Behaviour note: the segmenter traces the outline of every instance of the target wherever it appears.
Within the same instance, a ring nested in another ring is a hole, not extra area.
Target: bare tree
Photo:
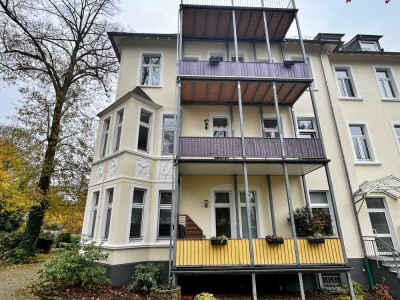
[[[40,160],[41,165],[37,185],[40,196],[35,205],[31,208],[22,241],[18,247],[30,255],[35,255],[36,243],[49,202],[48,196],[54,174],[60,166],[58,156],[58,152],[68,139],[68,135],[63,134],[66,130],[64,121],[73,117],[77,109],[84,109],[79,103],[84,99],[101,97],[104,92],[108,92],[118,67],[117,61],[105,32],[118,30],[118,25],[111,20],[118,10],[118,0],[0,0],[0,67],[1,79],[11,84],[18,82],[23,85],[22,91],[27,99],[32,96],[47,99],[39,109],[34,105],[24,112],[38,114],[37,122],[43,121],[43,154]]]

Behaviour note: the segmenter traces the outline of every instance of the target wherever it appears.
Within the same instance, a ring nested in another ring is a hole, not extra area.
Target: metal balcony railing
[[[259,8],[263,7],[268,8],[273,8],[290,9],[294,8],[292,0],[181,0],[181,4],[195,5],[210,6],[224,6],[247,7],[255,7]]]
[[[224,158],[242,158],[242,146],[240,138],[191,137],[181,137],[179,140],[179,156],[184,157]],[[320,139],[285,138],[284,143],[287,158],[309,159],[312,158],[318,159],[325,158],[323,151],[322,143]],[[245,138],[246,150],[246,156],[249,158],[281,158],[282,154],[280,141],[279,138]]]
[[[239,77],[260,78],[267,79],[265,78],[282,79],[312,79],[311,76],[308,65],[304,63],[296,63],[292,66],[288,66],[282,63],[245,62],[241,63],[223,61],[216,64],[212,64],[208,61],[181,61],[179,65],[179,75],[184,76],[195,76],[214,77],[218,76],[223,77]]]

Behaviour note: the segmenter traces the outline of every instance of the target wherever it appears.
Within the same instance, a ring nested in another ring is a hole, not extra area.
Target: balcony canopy
[[[358,195],[365,197],[370,193],[383,193],[387,195],[396,199],[400,199],[400,179],[392,175],[384,177],[373,180],[367,181],[360,185],[359,190],[353,194],[353,198]]]
[[[234,40],[232,13],[233,8],[235,11],[235,15],[237,31],[237,37],[239,41],[265,41],[265,33],[263,17],[263,12],[265,12],[268,26],[268,33],[270,41],[274,41],[278,42],[284,39],[295,17],[297,9],[287,8],[246,7],[242,6],[231,7],[220,5],[220,1],[216,1],[214,6],[197,4],[182,4],[183,20],[183,39],[190,39],[225,40]],[[214,3],[214,1],[199,1],[201,2]],[[278,2],[289,2],[287,1],[275,1]]]

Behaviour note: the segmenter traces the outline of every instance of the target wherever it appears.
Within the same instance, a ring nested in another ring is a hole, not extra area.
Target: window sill
[[[400,98],[382,98],[381,101],[384,102],[400,102]]]
[[[137,85],[138,87],[145,88],[161,88],[164,86],[160,85]]]
[[[355,160],[354,165],[363,166],[378,166],[382,165],[382,163],[378,161],[356,161]]]
[[[339,100],[346,101],[363,101],[363,98],[357,97],[339,97]]]

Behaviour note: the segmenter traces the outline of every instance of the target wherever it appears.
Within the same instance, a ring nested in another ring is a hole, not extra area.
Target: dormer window
[[[360,47],[362,51],[379,51],[379,49],[377,43],[373,41],[360,41]]]

